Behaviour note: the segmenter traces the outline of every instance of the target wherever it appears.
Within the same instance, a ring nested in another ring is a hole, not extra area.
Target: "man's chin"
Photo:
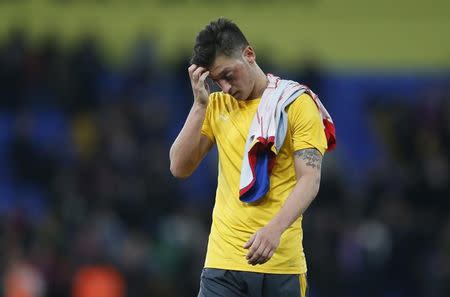
[[[240,93],[239,92],[235,92],[237,93],[232,94],[232,97],[238,100],[244,100],[240,97]]]

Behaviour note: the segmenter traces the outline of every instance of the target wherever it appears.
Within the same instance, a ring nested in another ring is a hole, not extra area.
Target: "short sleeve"
[[[215,139],[212,126],[213,119],[212,117],[213,113],[212,108],[213,110],[213,102],[214,98],[212,93],[209,98],[208,106],[207,107],[204,121],[201,129],[201,133],[209,138],[213,142],[215,142]]]
[[[293,148],[295,151],[308,148],[316,148],[323,155],[327,148],[327,142],[321,115],[317,106],[312,98],[307,94],[301,94],[288,108],[288,118],[289,126],[291,131]]]

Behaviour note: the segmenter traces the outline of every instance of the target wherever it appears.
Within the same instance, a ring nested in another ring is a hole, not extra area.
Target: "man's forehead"
[[[230,58],[222,56],[218,56],[215,60],[213,64],[209,67],[210,75],[211,78],[215,78],[221,74],[223,72],[232,68],[234,64],[234,60]]]

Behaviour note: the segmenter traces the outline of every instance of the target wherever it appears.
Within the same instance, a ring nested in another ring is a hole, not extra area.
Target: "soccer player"
[[[306,278],[307,267],[302,244],[302,215],[319,192],[322,157],[328,146],[323,120],[317,104],[310,93],[304,92],[287,106],[287,126],[285,139],[276,157],[270,176],[270,185],[264,197],[252,203],[240,200],[240,180],[248,133],[263,94],[269,83],[268,77],[257,64],[255,51],[250,45],[237,25],[229,20],[221,18],[206,26],[197,36],[190,66],[188,70],[194,97],[193,104],[185,123],[170,150],[170,170],[175,177],[186,178],[190,176],[210,149],[216,144],[219,158],[218,183],[205,264],[201,276],[199,297],[227,296],[232,297],[244,296],[291,297],[306,296],[307,283]],[[215,82],[223,91],[210,94],[207,78]]]

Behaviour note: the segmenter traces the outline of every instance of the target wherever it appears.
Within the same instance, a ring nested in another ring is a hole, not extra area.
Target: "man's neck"
[[[266,74],[258,67],[257,71],[256,72],[256,76],[255,85],[253,90],[248,99],[251,99],[260,98],[265,90],[268,84],[268,80]]]

